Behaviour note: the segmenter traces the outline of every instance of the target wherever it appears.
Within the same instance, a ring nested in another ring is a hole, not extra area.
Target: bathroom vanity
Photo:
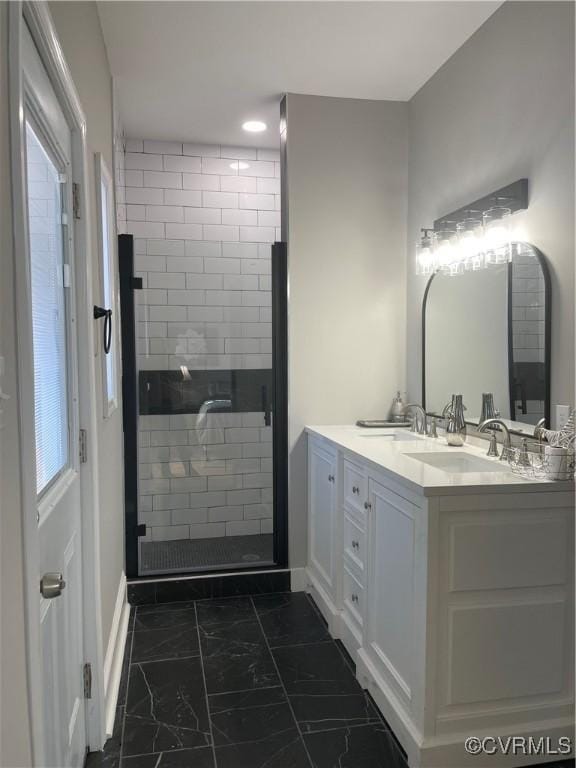
[[[558,737],[573,737],[574,511],[573,483],[567,482],[529,481],[510,472],[506,463],[485,457],[486,447],[449,448],[442,438],[435,440],[401,430],[367,430],[356,427],[308,427],[308,518],[309,522],[307,587],[327,621],[332,636],[340,638],[355,662],[358,680],[370,692],[407,753],[410,767],[433,766],[448,768],[531,765],[561,759],[562,754],[524,756],[500,751],[490,757],[467,755],[463,744],[467,737],[550,737],[550,747],[558,748]]]

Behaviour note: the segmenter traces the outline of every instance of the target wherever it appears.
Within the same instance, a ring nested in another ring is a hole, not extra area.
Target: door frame
[[[72,182],[79,185],[80,219],[74,219],[74,264],[77,313],[78,362],[79,426],[87,431],[87,461],[80,465],[83,601],[82,615],[84,658],[92,666],[92,696],[85,704],[87,745],[92,749],[101,749],[105,740],[104,685],[101,609],[97,431],[97,402],[94,372],[94,324],[90,314],[92,303],[92,261],[88,181],[88,155],[86,141],[86,120],[46,3],[18,1],[9,3],[9,105],[14,243],[13,257],[15,281],[17,351],[18,409],[20,440],[18,481],[21,487],[25,596],[27,681],[33,765],[43,765],[43,748],[42,673],[40,648],[39,575],[38,570],[39,540],[36,519],[36,477],[28,468],[35,466],[35,430],[33,409],[29,407],[34,400],[30,276],[28,248],[24,154],[25,138],[21,38],[22,23],[27,24],[72,132]]]

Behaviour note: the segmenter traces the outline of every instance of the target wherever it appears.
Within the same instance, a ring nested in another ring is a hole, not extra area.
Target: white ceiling
[[[278,106],[281,95],[286,92],[351,98],[408,100],[485,21],[502,2],[463,0],[412,2],[138,2],[98,2],[98,6],[112,72],[117,81],[120,110],[127,136],[242,145],[275,146],[278,140]],[[241,130],[241,123],[248,119],[263,119],[271,128],[264,134],[250,136]]]

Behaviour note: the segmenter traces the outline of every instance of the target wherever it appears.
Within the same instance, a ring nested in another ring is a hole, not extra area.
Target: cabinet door
[[[370,505],[368,527],[369,557],[368,566],[365,646],[373,662],[383,677],[405,703],[409,706],[412,685],[414,617],[414,565],[415,507],[409,502],[378,483],[370,481],[369,491]]]
[[[335,570],[334,556],[336,529],[336,474],[337,458],[312,441],[309,445],[309,565],[318,579],[331,596],[335,597]]]

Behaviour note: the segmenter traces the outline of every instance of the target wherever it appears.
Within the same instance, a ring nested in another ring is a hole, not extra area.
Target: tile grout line
[[[203,680],[204,686],[205,699],[211,742],[213,757],[214,768],[217,768],[217,764],[213,731],[210,709],[205,670],[201,643],[199,621],[196,601],[194,601],[194,607],[196,619],[196,630],[198,639],[199,657]]]
[[[119,766],[122,765],[124,754],[124,745],[125,729],[128,701],[129,687],[130,683],[132,659],[136,619],[138,606],[134,606],[134,617],[133,617],[129,652],[128,653],[128,668],[123,715],[121,731],[121,738],[119,754]]]
[[[324,640],[318,640],[310,642],[306,642],[294,643],[278,645],[270,645],[270,650],[281,650],[285,648],[299,648],[308,646],[313,645],[318,645],[323,644],[334,643],[334,638],[329,637]]]
[[[267,648],[274,665],[274,667],[291,713],[298,733],[311,767],[313,768],[314,764],[312,760],[305,741],[289,697],[286,688],[270,646],[259,615],[254,602],[253,596],[250,596],[250,600],[264,639]]]
[[[164,657],[156,659],[150,659],[136,660],[133,662],[134,664],[143,665],[155,663],[164,662],[186,660],[197,658],[201,655],[199,654],[192,654],[185,656],[174,656]]]

